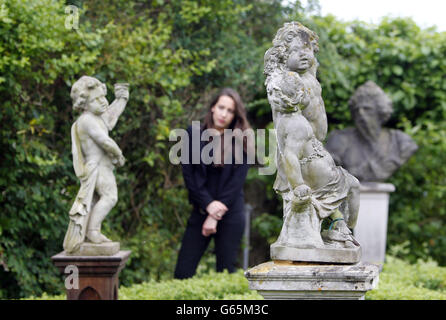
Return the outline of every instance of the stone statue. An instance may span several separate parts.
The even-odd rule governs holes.
[[[336,165],[331,156],[324,148],[321,142],[325,139],[327,132],[327,119],[321,93],[321,87],[316,77],[318,63],[314,55],[318,50],[318,38],[315,33],[297,22],[290,22],[279,29],[273,41],[273,46],[265,53],[265,71],[268,100],[271,106],[274,124],[276,130],[278,149],[277,165],[278,169],[274,189],[282,196],[284,203],[284,222],[279,238],[271,247],[271,259],[276,260],[306,261],[356,263],[360,258],[360,247],[349,229],[355,226],[359,208],[359,181],[342,168]],[[322,221],[327,218],[330,222],[329,229],[321,232]]]
[[[76,175],[82,184],[69,213],[70,220],[63,246],[67,254],[92,255],[111,255],[119,251],[119,243],[113,242],[101,233],[101,225],[103,220],[115,205],[118,198],[116,181],[113,171],[116,166],[120,167],[124,165],[125,159],[120,149],[114,140],[109,137],[109,133],[115,126],[119,117],[124,110],[129,97],[128,84],[115,84],[115,100],[110,106],[106,99],[106,86],[94,77],[84,76],[72,85],[71,94],[74,110],[81,110],[82,113],[71,127],[73,165]]]
[[[332,155],[336,163],[344,167],[362,182],[382,182],[386,180],[415,153],[418,147],[411,137],[399,130],[382,128],[383,124],[389,119],[393,111],[392,102],[382,89],[370,80],[357,89],[349,102],[350,111],[356,127],[343,130],[338,130],[331,133],[327,141],[326,148]]]

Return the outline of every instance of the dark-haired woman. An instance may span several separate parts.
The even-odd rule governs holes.
[[[200,137],[202,132],[207,129],[217,130],[221,138],[221,152],[212,156],[214,161],[210,164],[204,164],[200,157],[200,164],[182,163],[183,175],[185,183],[189,193],[189,199],[193,206],[193,210],[187,224],[176,266],[174,277],[178,279],[183,279],[191,277],[195,274],[197,266],[212,237],[215,243],[216,265],[217,272],[221,272],[226,269],[230,273],[235,272],[238,252],[244,231],[245,219],[243,187],[249,167],[247,160],[247,152],[253,152],[250,142],[242,139],[242,153],[235,150],[237,137],[233,138],[224,135],[224,129],[239,129],[243,131],[250,128],[243,103],[238,93],[234,89],[226,88],[218,93],[210,104],[208,112],[200,129],[199,136],[195,136],[200,142],[200,156],[206,143],[201,141]],[[190,156],[192,156],[192,127],[188,127]],[[233,151],[229,163],[226,156],[228,145]],[[224,143],[225,138],[231,139],[230,143]]]

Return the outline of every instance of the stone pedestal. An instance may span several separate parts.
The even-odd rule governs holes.
[[[358,263],[361,257],[361,247],[351,248],[296,248],[278,245],[279,244],[272,244],[270,248],[270,256],[273,261],[294,261],[316,263],[347,263],[351,264]]]
[[[252,268],[245,272],[245,276],[249,282],[249,288],[256,291],[268,300],[363,300],[366,292],[373,289],[377,285],[379,277],[379,266],[363,262],[353,265],[313,264],[297,262],[275,261],[270,261]]]
[[[69,289],[66,282],[67,291],[67,300],[118,300],[119,277],[119,273],[124,267],[130,255],[131,251],[120,251],[112,256],[76,256],[68,255],[64,252],[59,253],[51,258],[56,267],[67,277],[69,276],[72,280]]]
[[[389,194],[395,191],[395,185],[386,183],[361,183],[360,192],[360,206],[358,220],[353,232],[356,239],[360,244],[362,249],[362,261],[371,263],[380,264],[384,263],[386,247],[389,198]]]

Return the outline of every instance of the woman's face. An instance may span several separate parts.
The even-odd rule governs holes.
[[[211,109],[214,126],[215,129],[224,129],[228,128],[235,116],[235,102],[231,97],[223,95],[219,98],[217,102]]]

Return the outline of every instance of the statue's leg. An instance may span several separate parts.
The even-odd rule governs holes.
[[[356,224],[359,210],[359,181],[353,176],[348,174],[345,182],[347,186],[348,190],[346,197],[342,205],[331,214],[330,217],[331,224],[329,230],[324,232],[324,239],[328,244],[335,245],[347,248],[354,248],[360,244],[355,240],[351,231]]]
[[[87,231],[87,237],[91,242],[98,243],[107,242],[111,241],[101,233],[101,228],[102,222],[112,208],[116,205],[118,197],[117,196],[117,187],[115,177],[111,168],[103,166],[100,166],[99,168],[96,190],[95,190],[99,197],[98,201],[92,209]]]
[[[356,226],[359,211],[360,199],[360,184],[358,180],[353,176],[349,176],[350,189],[347,198],[347,206],[348,210],[344,213],[345,215],[345,221],[347,222],[347,226],[352,229]]]

